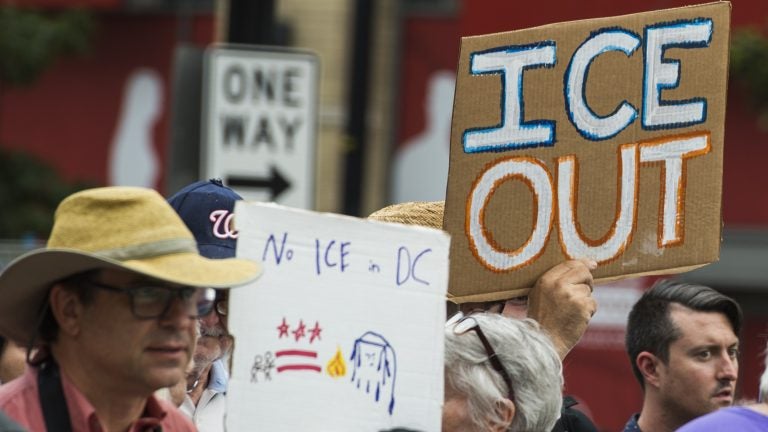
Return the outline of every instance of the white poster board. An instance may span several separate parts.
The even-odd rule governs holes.
[[[229,383],[227,429],[231,431],[259,430],[270,431],[380,432],[400,428],[423,432],[440,430],[443,395],[443,336],[448,270],[449,235],[440,230],[375,222],[344,216],[316,213],[269,204],[239,201],[236,205],[236,222],[239,232],[237,256],[262,262],[265,272],[253,285],[231,290],[229,327],[235,338],[232,376]]]

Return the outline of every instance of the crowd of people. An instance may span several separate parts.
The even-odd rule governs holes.
[[[229,357],[234,343],[227,326],[228,290],[249,284],[263,272],[260,264],[235,257],[237,233],[234,229],[220,230],[213,221],[231,223],[230,215],[239,196],[216,179],[191,183],[167,201],[154,190],[124,187],[98,188],[75,193],[59,204],[47,246],[14,259],[0,275],[0,431],[224,431],[225,427]],[[594,260],[570,260],[554,266],[517,297],[493,302],[448,304],[452,316],[445,324],[445,391],[442,423],[444,432],[529,431],[598,431],[563,391],[562,361],[583,335],[598,306],[592,295]],[[742,311],[734,300],[710,288],[664,280],[645,292],[633,307],[627,323],[626,344],[629,361],[643,392],[643,406],[627,421],[625,432],[768,430],[768,368],[760,383],[762,402],[734,408]],[[442,228],[443,202],[395,204],[371,215],[369,219]]]

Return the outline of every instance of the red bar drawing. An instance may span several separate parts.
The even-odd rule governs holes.
[[[283,350],[281,351],[276,351],[275,353],[276,357],[287,356],[299,356],[306,357],[317,358],[317,351],[299,350]]]
[[[277,372],[279,373],[284,371],[297,370],[307,370],[317,372],[321,372],[321,367],[316,365],[304,364],[297,364],[293,365],[289,365],[281,366],[277,367]]]

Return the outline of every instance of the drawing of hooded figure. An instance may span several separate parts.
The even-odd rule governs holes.
[[[394,395],[396,372],[396,359],[395,352],[386,339],[377,333],[368,331],[355,341],[350,359],[352,363],[353,371],[351,380],[358,389],[364,390],[367,394],[373,393],[376,403],[384,397],[389,397],[388,409],[389,415],[393,413],[395,401]]]

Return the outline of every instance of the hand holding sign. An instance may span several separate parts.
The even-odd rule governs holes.
[[[596,311],[597,305],[595,299],[591,296],[593,280],[590,270],[596,269],[596,263],[588,260],[571,260],[556,265],[539,278],[534,288],[530,290],[528,316],[536,320],[549,334],[558,351],[559,356],[563,360],[572,347],[576,345],[585,331],[590,320]]]

